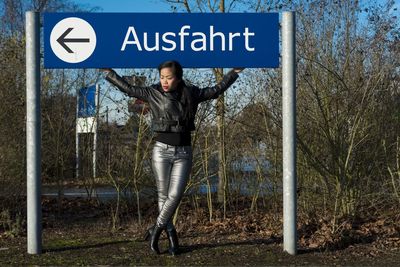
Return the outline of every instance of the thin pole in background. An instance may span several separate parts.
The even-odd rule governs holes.
[[[75,137],[76,140],[75,145],[75,154],[76,152],[75,159],[75,177],[78,181],[79,175],[80,162],[79,149],[79,132],[78,127],[79,113],[79,100],[80,102],[79,95],[79,89],[77,89],[76,92],[76,115],[75,126],[76,130]]]
[[[95,89],[95,107],[96,111],[94,117],[94,122],[93,126],[94,128],[93,147],[93,179],[97,178],[96,177],[96,166],[97,142],[97,135],[98,125],[99,103],[99,95],[100,85],[97,83],[96,82]]]
[[[26,14],[26,125],[27,181],[27,252],[30,254],[42,254],[42,221],[41,198],[41,138],[40,83],[40,12],[28,11]]]

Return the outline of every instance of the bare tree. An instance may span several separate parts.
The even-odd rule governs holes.
[[[378,176],[382,178],[381,172],[383,155],[381,143],[382,136],[393,135],[393,131],[385,133],[380,117],[388,112],[393,112],[393,107],[383,107],[380,102],[394,96],[389,94],[390,76],[397,75],[392,69],[391,51],[386,47],[392,43],[389,36],[397,29],[388,25],[396,25],[390,15],[390,3],[373,12],[370,8],[367,14],[368,21],[359,21],[358,14],[360,7],[357,2],[347,1],[339,3],[324,3],[316,1],[303,6],[304,12],[300,12],[299,19],[298,49],[299,53],[299,87],[298,91],[299,131],[300,161],[306,168],[315,170],[308,175],[307,185],[314,184],[315,190],[323,190],[332,206],[335,223],[337,217],[344,215],[355,215],[366,200],[365,196],[375,189]],[[373,22],[378,16],[381,24]],[[314,179],[319,176],[319,181]]]

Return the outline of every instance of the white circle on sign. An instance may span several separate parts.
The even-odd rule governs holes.
[[[84,20],[76,17],[70,17],[62,20],[57,23],[52,30],[50,36],[50,45],[55,55],[62,60],[69,63],[78,63],[87,59],[94,52],[96,45],[96,33],[90,24]]]

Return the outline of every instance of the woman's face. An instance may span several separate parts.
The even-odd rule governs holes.
[[[175,90],[179,82],[178,78],[176,78],[175,74],[171,68],[167,67],[166,68],[162,68],[160,71],[160,82],[163,90],[166,92],[170,91]]]

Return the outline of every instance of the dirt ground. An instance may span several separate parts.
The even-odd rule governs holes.
[[[27,255],[27,245],[26,234],[12,236],[4,232],[0,234],[0,265],[41,265],[69,266],[84,265],[187,266],[289,266],[295,265],[328,266],[399,266],[400,260],[400,247],[398,243],[399,237],[398,230],[389,236],[381,234],[364,237],[360,234],[350,242],[338,244],[334,246],[327,246],[327,242],[318,243],[310,241],[316,239],[311,235],[306,235],[303,229],[299,229],[299,244],[298,255],[292,256],[284,252],[282,248],[282,235],[273,227],[280,227],[279,223],[267,225],[263,228],[256,225],[267,224],[262,219],[268,216],[260,214],[256,216],[237,216],[223,220],[207,223],[207,219],[201,220],[195,216],[182,214],[181,221],[177,222],[181,248],[181,253],[175,257],[168,254],[168,243],[164,234],[160,242],[161,255],[154,255],[149,248],[149,244],[142,237],[146,228],[150,225],[150,220],[145,222],[140,227],[133,219],[122,222],[120,229],[111,232],[109,218],[98,214],[94,216],[87,212],[72,216],[67,213],[60,217],[51,216],[44,210],[43,238],[43,253],[39,255]],[[364,229],[360,227],[352,232]]]

